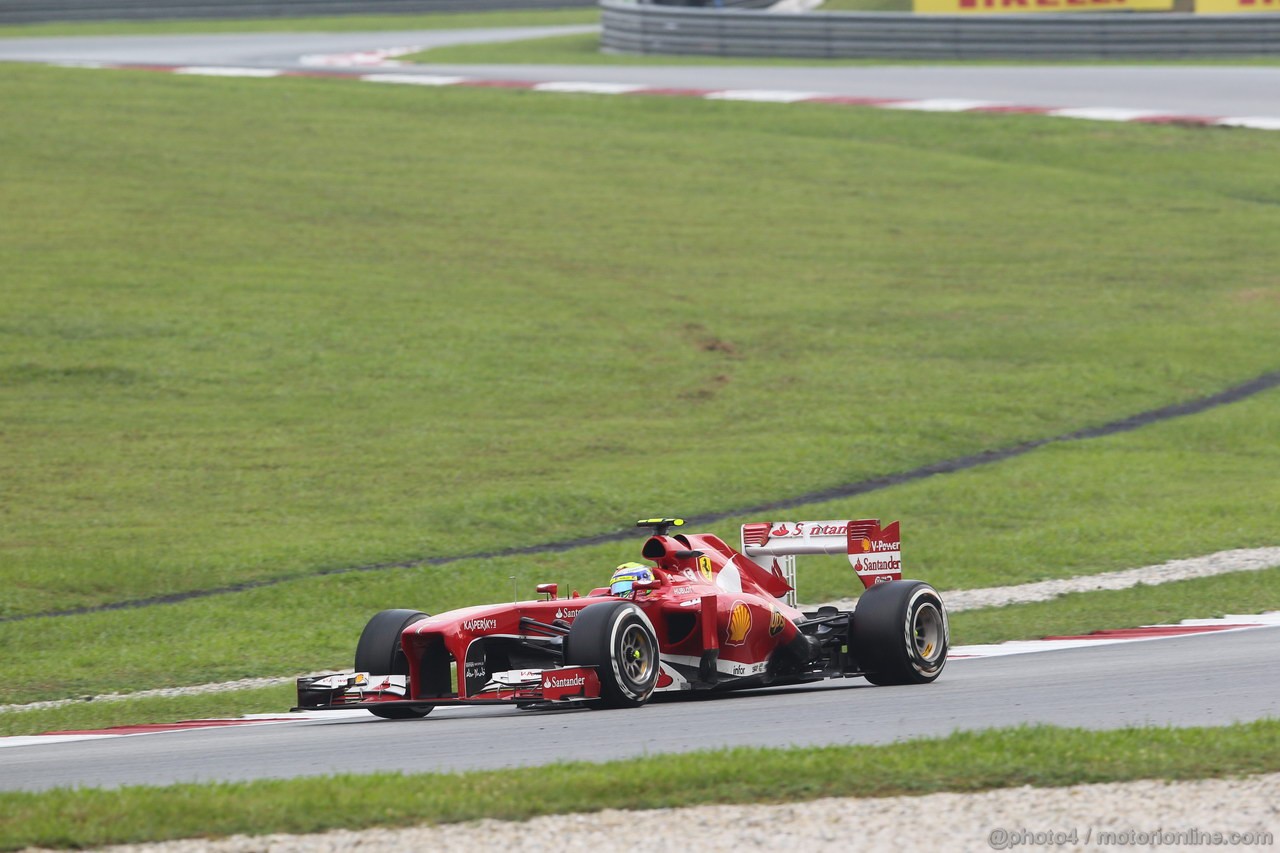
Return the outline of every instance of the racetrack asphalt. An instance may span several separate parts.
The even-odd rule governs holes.
[[[1245,116],[1280,119],[1280,67],[1188,65],[1001,65],[743,66],[671,66],[502,65],[414,65],[396,69],[396,74],[453,75],[492,80],[537,82],[584,81],[678,89],[784,90],[850,98],[977,100],[1058,109],[1120,109],[1209,116]],[[308,33],[0,38],[0,60],[40,62],[91,62],[186,66],[230,66],[314,71],[301,57],[407,47],[422,48],[592,31],[588,26],[359,33]],[[368,68],[351,67],[348,74],[367,73]],[[326,67],[326,72],[343,73],[342,68]]]
[[[0,751],[0,790],[42,790],[63,786],[113,787],[126,785],[245,780],[384,771],[421,772],[503,768],[575,760],[597,761],[734,746],[776,747],[887,743],[966,730],[1034,723],[1101,729],[1143,725],[1203,726],[1280,716],[1280,687],[1271,662],[1280,655],[1280,626],[1003,657],[951,661],[938,681],[929,686],[873,687],[860,678],[827,682],[808,687],[752,691],[704,699],[657,701],[637,710],[532,712],[490,707],[438,709],[422,720],[388,721],[362,716],[7,747]]]

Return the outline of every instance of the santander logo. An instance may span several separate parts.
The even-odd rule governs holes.
[[[830,535],[838,535],[843,536],[848,534],[848,523],[834,525],[828,524],[812,523],[808,531],[811,536],[821,535],[825,536]]]
[[[490,618],[477,619],[467,620],[462,623],[462,627],[466,630],[471,632],[494,630],[497,626],[497,620]]]
[[[778,523],[777,527],[771,530],[769,534],[770,538],[791,538],[800,537],[804,538],[820,536],[847,536],[849,528],[848,523],[801,522],[795,522],[791,528],[785,523]]]
[[[585,676],[581,675],[567,677],[549,676],[546,687],[553,688],[582,687],[585,683]]]

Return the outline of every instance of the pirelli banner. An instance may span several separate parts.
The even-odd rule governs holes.
[[[1095,12],[1111,10],[1162,10],[1167,11],[1172,9],[1174,0],[913,0],[913,12],[920,14],[937,14],[960,15],[1083,12]],[[1245,2],[1245,0],[1195,0],[1198,4],[1208,2]]]
[[[1276,13],[1280,12],[1280,0],[1195,0],[1195,12],[1202,14],[1220,14],[1269,12]]]

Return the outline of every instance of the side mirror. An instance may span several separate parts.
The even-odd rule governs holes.
[[[633,590],[640,591],[651,591],[659,588],[662,584],[662,580],[656,578],[651,580],[638,580],[633,583]]]
[[[556,600],[558,591],[558,584],[554,583],[549,583],[545,584],[539,584],[535,587],[538,594],[545,594],[549,597],[545,600]]]

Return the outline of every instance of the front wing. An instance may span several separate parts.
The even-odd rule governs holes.
[[[297,681],[297,706],[292,710],[305,711],[397,706],[415,707],[456,705],[572,703],[599,699],[600,683],[594,667],[567,667],[547,670],[522,670],[494,674],[482,690],[462,697],[456,693],[438,697],[410,698],[408,677],[404,675],[377,675],[363,672],[301,677]]]

